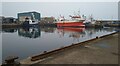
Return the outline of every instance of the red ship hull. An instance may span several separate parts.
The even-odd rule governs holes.
[[[86,26],[82,23],[84,22],[74,22],[70,21],[72,22],[68,21],[70,22],[62,21],[64,22],[57,22],[57,27],[84,27]]]

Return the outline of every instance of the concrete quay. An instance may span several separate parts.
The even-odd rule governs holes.
[[[118,52],[118,34],[113,34],[115,35],[108,36],[101,39],[90,42],[80,46],[77,46],[68,50],[64,50],[63,52],[50,56],[50,59],[48,59],[38,63],[39,64],[118,64],[118,56],[120,56],[120,54]]]

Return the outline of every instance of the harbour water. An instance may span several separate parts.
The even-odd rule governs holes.
[[[15,28],[3,29],[2,32],[2,55],[3,61],[6,57],[11,56],[17,56],[20,58],[18,59],[23,59],[28,57],[31,56],[41,53],[45,51],[48,51],[56,49],[61,47],[70,45],[76,43],[82,42],[95,37],[98,36],[98,37],[104,35],[111,33],[116,31],[116,28],[61,28],[45,27],[31,27],[29,28]],[[105,48],[108,46],[103,46],[103,44],[101,47]]]
[[[0,30],[0,64],[2,64],[2,35]]]

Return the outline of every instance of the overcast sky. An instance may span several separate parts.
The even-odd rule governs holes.
[[[25,2],[37,2],[35,1],[40,2],[116,2],[120,1],[120,0],[2,0],[0,1],[7,2],[22,2],[20,1]]]
[[[58,18],[60,14],[66,16],[64,17],[68,18],[68,16],[74,14],[74,10],[76,13],[79,9],[80,11],[81,16],[83,14],[87,16],[91,15],[92,14],[95,19],[118,19],[118,2],[3,2],[2,5],[2,15],[5,16],[10,16],[18,18],[17,17],[17,13],[23,12],[34,11],[40,12],[42,17],[49,16],[53,16],[57,18]]]

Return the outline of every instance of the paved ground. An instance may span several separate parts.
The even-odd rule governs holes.
[[[118,34],[114,34],[114,35],[106,37],[106,38],[101,39],[98,41],[96,41],[86,44],[82,46],[78,46],[68,50],[66,50],[57,54],[53,55],[48,59],[38,63],[41,64],[118,64],[118,54],[119,56],[118,51]]]

